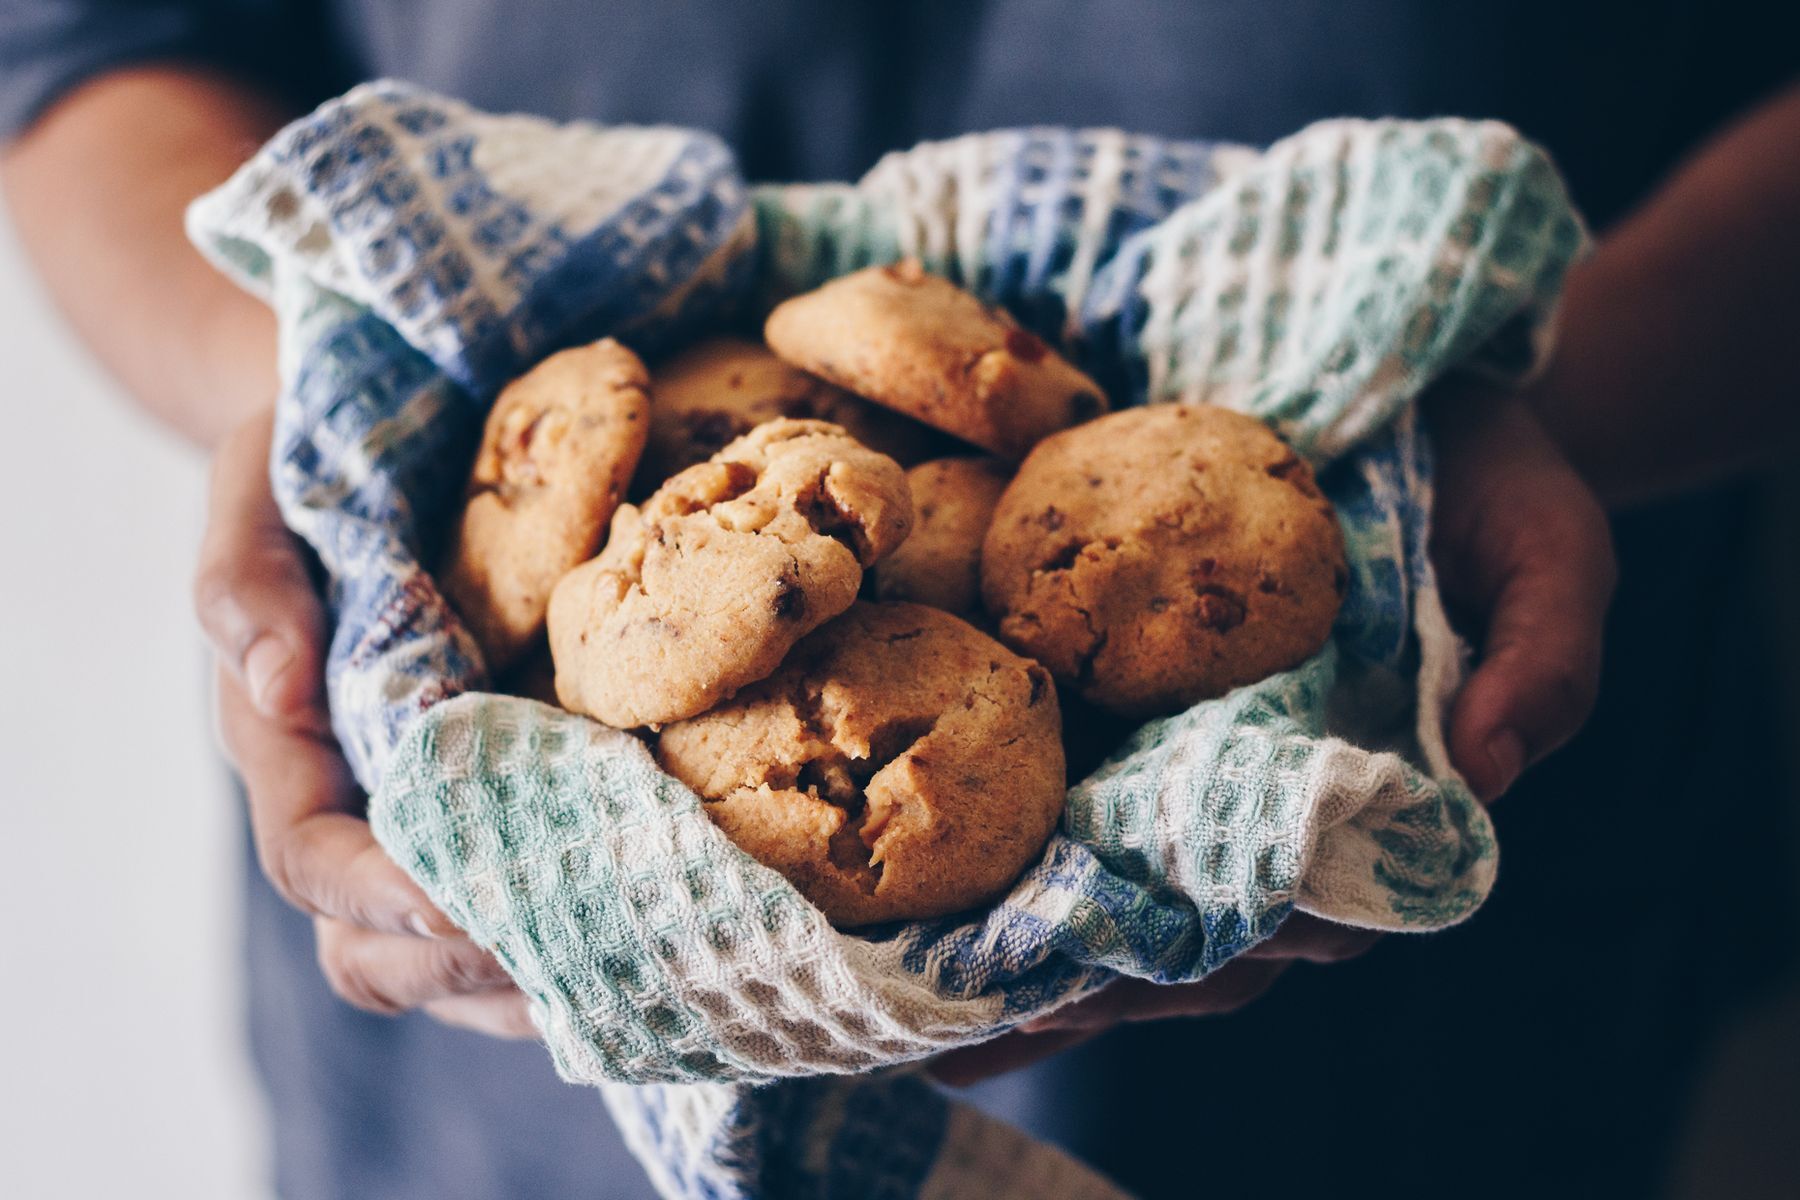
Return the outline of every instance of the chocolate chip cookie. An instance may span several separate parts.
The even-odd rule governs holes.
[[[1048,438],[1029,455],[1000,501],[982,550],[982,595],[1004,642],[1040,661],[1090,701],[1134,718],[1171,712],[1299,664],[1322,646],[1330,633],[1347,581],[1341,530],[1308,465],[1259,420],[1217,407],[1167,404],[1123,411]]]
[[[1039,856],[1064,807],[1064,770],[1056,692],[1047,672],[955,617],[922,605],[860,603],[797,645],[779,671],[710,713],[663,728],[655,749],[660,764],[702,796],[711,817],[738,846],[785,877],[838,927],[940,916],[993,901]]]
[[[542,634],[550,591],[564,574],[593,555],[644,449],[648,426],[648,376],[640,360],[621,343],[609,339],[554,354],[502,390],[488,418],[470,480],[468,500],[452,536],[440,577],[446,597],[480,644],[491,673],[505,670]]]
[[[981,617],[979,562],[982,543],[999,500],[1011,475],[1011,469],[995,460],[983,458],[951,458],[921,464],[906,473],[914,508],[914,528],[907,539],[873,571],[873,592],[878,599],[916,601],[968,618]]]
[[[784,359],[873,401],[899,411],[1015,462],[1045,435],[1101,414],[1108,408],[1101,388],[1002,310],[988,307],[944,278],[927,273],[915,259],[851,273],[779,305],[768,317],[764,333],[769,346]]]
[[[667,481],[643,506],[621,505],[603,553],[565,576],[552,593],[548,621],[558,696],[565,708],[620,728],[655,725],[697,715],[772,672],[796,641],[852,605],[866,569],[904,540],[912,523],[911,505],[903,472],[896,462],[859,444],[841,428],[822,421],[770,421]]]
[[[680,470],[711,457],[731,441],[767,421],[781,417],[824,420],[839,425],[864,445],[909,466],[925,454],[935,434],[923,425],[857,397],[786,362],[758,343],[738,338],[714,338],[673,357],[653,370],[649,437],[637,479],[638,490],[647,492]]]

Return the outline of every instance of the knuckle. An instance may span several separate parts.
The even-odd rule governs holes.
[[[405,1009],[381,989],[370,976],[367,968],[357,963],[344,962],[338,964],[336,970],[327,970],[326,975],[333,992],[342,1000],[360,1010],[381,1015],[396,1015]]]
[[[407,929],[406,906],[387,883],[397,875],[397,869],[378,844],[370,841],[342,862],[342,886],[339,891],[346,918],[365,928],[399,932]]]
[[[309,915],[318,916],[324,912],[317,899],[307,852],[303,838],[291,835],[260,842],[258,856],[263,873],[275,891],[289,906]]]
[[[461,995],[480,991],[493,986],[494,982],[486,965],[485,958],[480,952],[471,948],[450,947],[445,949],[435,957],[431,970],[433,984],[443,995]]]
[[[197,571],[192,586],[192,602],[195,615],[203,629],[223,653],[232,649],[222,644],[230,639],[230,628],[236,608],[239,585],[238,576],[225,562],[210,557]]]
[[[1591,494],[1584,489],[1562,510],[1567,524],[1555,547],[1562,561],[1584,564],[1591,570],[1603,596],[1610,596],[1617,583],[1617,562],[1611,523],[1605,511]]]
[[[332,992],[343,1001],[360,1010],[385,1015],[393,1015],[403,1010],[373,979],[366,963],[348,947],[344,940],[321,934],[318,944],[319,966]]]
[[[1545,706],[1559,734],[1569,734],[1584,721],[1594,705],[1598,690],[1598,681],[1594,673],[1575,664],[1564,662],[1552,667],[1545,678]]]

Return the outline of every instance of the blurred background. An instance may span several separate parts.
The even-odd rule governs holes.
[[[202,459],[129,406],[65,330],[24,264],[9,227],[0,220],[0,360],[7,368],[8,468],[0,473],[0,736],[3,740],[7,862],[0,874],[0,913],[7,914],[6,981],[0,1007],[0,1192],[25,1200],[116,1197],[265,1198],[263,1118],[242,1045],[238,971],[239,825],[211,733],[203,642],[190,613],[188,583],[202,525],[205,473]]]

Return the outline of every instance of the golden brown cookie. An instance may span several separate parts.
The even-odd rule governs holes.
[[[873,571],[873,594],[881,600],[906,600],[926,604],[968,618],[981,617],[979,561],[982,543],[998,501],[1011,475],[1010,468],[991,458],[952,458],[923,463],[906,473],[914,507],[914,528],[907,539]]]
[[[1124,411],[1044,440],[1027,459],[1000,501],[982,551],[983,597],[1004,642],[1042,662],[1091,701],[1132,717],[1172,712],[1298,664],[1322,647],[1329,635],[1347,579],[1341,530],[1309,467],[1259,420],[1217,407],[1167,404]]]
[[[648,427],[647,373],[635,354],[614,340],[608,339],[554,354],[502,390],[488,418],[470,480],[468,500],[451,540],[441,577],[445,595],[481,646],[490,672],[500,672],[517,659],[543,630],[550,591],[564,574],[593,555],[643,451]]]
[[[755,341],[721,337],[704,342],[662,363],[652,372],[652,403],[649,436],[637,482],[645,493],[676,472],[703,461],[755,427],[775,418],[818,419],[841,425],[855,440],[908,466],[924,455],[936,435],[920,424],[853,395],[786,362]]]
[[[703,712],[772,672],[797,640],[851,606],[865,570],[906,538],[913,517],[903,472],[894,461],[862,446],[833,424],[782,419],[764,424],[717,455],[672,477],[642,507],[620,506],[603,553],[565,576],[551,596],[548,625],[562,707],[620,728],[660,724]]]
[[[665,727],[657,741],[658,762],[702,797],[712,818],[739,847],[783,876],[840,927],[948,914],[993,901],[1039,856],[1064,807],[1064,771],[1056,693],[1048,673],[953,616],[921,605],[860,603],[798,645],[777,673],[706,715]]]
[[[999,308],[990,308],[946,279],[926,273],[915,259],[895,264],[854,272],[780,304],[768,318],[764,332],[770,348],[785,359],[832,382],[1006,458],[1017,460],[1044,436],[1107,411],[1101,388]]]

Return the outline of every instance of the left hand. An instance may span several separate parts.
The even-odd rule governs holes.
[[[1597,500],[1520,399],[1459,382],[1426,400],[1438,458],[1432,553],[1447,600],[1479,626],[1471,631],[1481,649],[1478,664],[1452,709],[1448,737],[1452,760],[1484,802],[1496,799],[1530,765],[1572,737],[1593,707],[1598,682],[1603,624],[1616,576],[1609,527]],[[1238,1010],[1264,993],[1294,961],[1334,962],[1356,957],[1379,936],[1296,913],[1274,936],[1199,982],[1175,986],[1122,978],[1096,994],[989,1042],[944,1054],[929,1069],[936,1078],[957,1087],[1015,1070],[1086,1040],[1122,1021],[1216,1015]]]
[[[267,409],[224,439],[215,458],[209,524],[195,590],[198,615],[218,653],[218,721],[226,754],[242,778],[260,863],[282,899],[314,918],[319,965],[334,993],[359,1008],[389,1015],[419,1007],[442,1021],[498,1036],[535,1037],[526,1001],[493,956],[468,939],[380,847],[362,814],[363,799],[331,731],[323,682],[327,620],[298,543],[283,524],[270,491],[268,466],[273,415]]]

